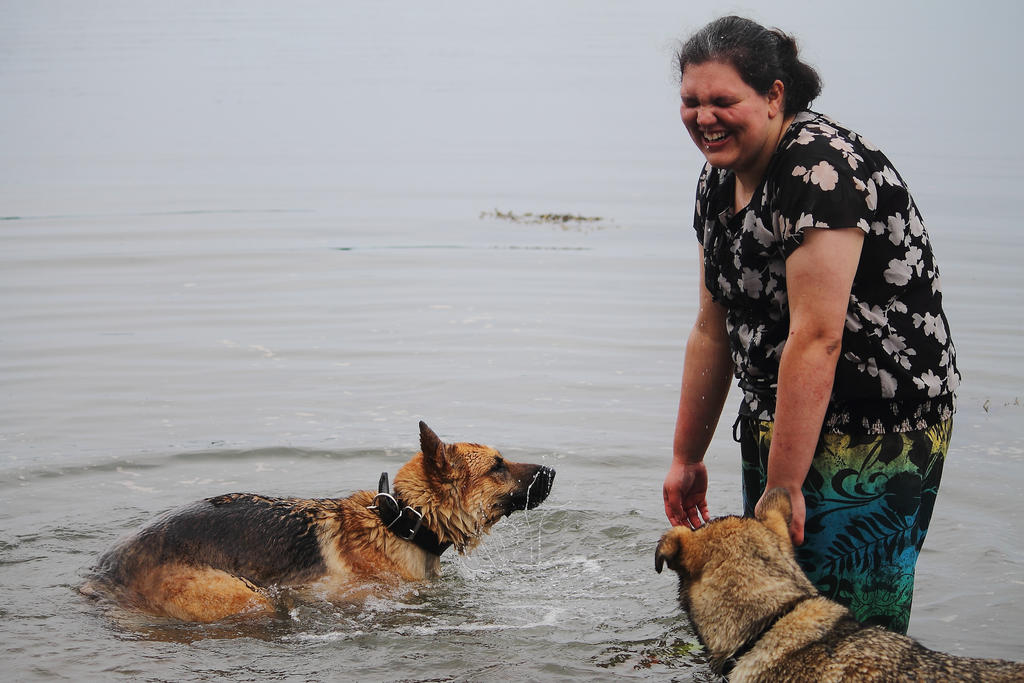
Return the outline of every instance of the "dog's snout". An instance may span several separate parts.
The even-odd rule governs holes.
[[[543,484],[544,488],[549,492],[552,485],[555,474],[555,470],[549,467],[541,466],[538,471],[537,477],[539,482]]]
[[[532,509],[538,505],[546,499],[550,493],[552,487],[555,474],[555,469],[544,466],[539,466],[534,476],[534,478],[529,490],[528,509]]]

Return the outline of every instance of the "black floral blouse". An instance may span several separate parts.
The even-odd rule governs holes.
[[[773,420],[779,363],[789,326],[785,259],[802,244],[806,228],[862,228],[865,238],[848,305],[843,343],[824,429],[833,433],[882,433],[912,431],[929,427],[952,417],[959,377],[942,300],[938,270],[921,217],[907,187],[884,154],[860,136],[823,115],[808,111],[800,113],[785,134],[748,206],[737,214],[733,212],[733,173],[706,165],[699,179],[694,224],[704,249],[705,283],[713,297],[727,309],[727,327],[737,379],[744,394],[740,414],[764,420]]]

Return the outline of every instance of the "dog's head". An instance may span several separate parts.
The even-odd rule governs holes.
[[[461,553],[472,548],[494,523],[516,511],[532,509],[544,501],[550,492],[555,473],[553,469],[541,465],[517,463],[506,460],[497,449],[474,443],[460,443],[445,444],[425,423],[420,422],[421,452],[400,469],[396,475],[394,485],[396,494],[408,504],[418,508],[424,514],[424,522],[444,542],[451,542]]]
[[[665,565],[677,572],[679,579],[679,600],[711,652],[729,652],[740,644],[777,609],[797,598],[814,593],[814,588],[796,562],[789,532],[792,510],[788,493],[783,489],[773,489],[764,499],[756,518],[724,517],[714,520],[695,530],[679,525],[662,535],[655,554],[655,569],[660,573]]]
[[[664,566],[677,572],[684,580],[699,577],[714,554],[720,555],[727,550],[756,552],[756,548],[766,546],[774,550],[774,554],[793,557],[793,550],[788,531],[792,515],[792,508],[788,492],[780,487],[769,492],[755,518],[724,517],[712,521],[696,530],[683,526],[674,527],[663,535],[656,550],[655,569],[660,574]],[[740,547],[729,548],[727,540],[748,540]]]

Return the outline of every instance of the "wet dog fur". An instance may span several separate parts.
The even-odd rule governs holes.
[[[555,471],[539,465],[509,462],[492,447],[471,443],[444,444],[426,424],[420,422],[421,451],[399,469],[394,482],[394,497],[423,514],[421,525],[434,534],[439,545],[428,550],[388,530],[374,506],[376,491],[359,491],[343,499],[272,498],[248,493],[232,493],[194,502],[161,515],[105,552],[81,589],[83,594],[153,615],[206,623],[239,614],[275,612],[274,593],[278,588],[317,585],[330,593],[368,582],[391,584],[437,577],[440,569],[440,553],[450,545],[460,552],[470,551],[499,519],[518,510],[532,509],[548,496]]]
[[[758,518],[722,517],[692,531],[689,527],[675,527],[662,536],[656,551],[655,568],[659,573],[665,565],[679,573],[679,600],[710,655],[712,667],[719,673],[729,672],[730,681],[789,681],[793,682],[872,681],[1024,681],[1024,663],[958,657],[930,650],[908,637],[876,626],[867,627],[854,620],[848,609],[821,595],[798,566],[788,532],[791,514],[790,498],[784,489],[774,489],[765,500]]]

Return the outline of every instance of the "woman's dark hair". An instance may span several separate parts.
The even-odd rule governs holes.
[[[807,109],[821,91],[821,79],[814,68],[800,60],[795,39],[778,29],[769,29],[751,20],[736,16],[726,16],[711,22],[691,36],[676,53],[680,78],[688,65],[695,65],[715,61],[731,64],[746,84],[762,95],[767,94],[775,80],[782,81],[784,88],[783,112],[788,115]]]

